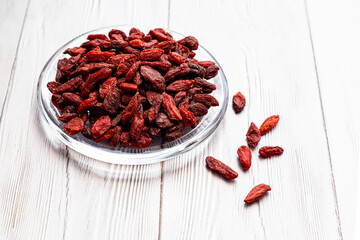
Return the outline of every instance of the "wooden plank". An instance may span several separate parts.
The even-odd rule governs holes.
[[[356,209],[358,198],[354,198],[354,191],[360,183],[360,177],[357,181],[360,166],[358,160],[360,157],[359,151],[360,141],[360,126],[358,123],[360,116],[360,111],[357,110],[360,99],[358,92],[360,85],[359,81],[360,75],[360,50],[359,46],[360,38],[360,26],[354,23],[359,22],[360,2],[351,0],[349,1],[306,1],[313,48],[319,87],[323,108],[324,125],[326,126],[329,151],[331,159],[334,182],[333,184],[336,189],[341,226],[344,239],[359,239],[355,237],[355,229],[358,228],[360,222],[356,223]]]
[[[236,116],[230,106],[222,125],[211,141],[191,152],[164,164],[161,234],[162,239],[338,239],[342,238],[335,208],[331,170],[315,70],[305,10],[303,1],[255,1],[215,1],[211,2],[201,1],[172,1],[170,12],[170,29],[190,35],[195,35],[203,45],[209,49],[222,65],[229,82],[230,96],[240,90],[247,97],[248,103],[244,111]],[[249,171],[243,172],[240,168],[236,154],[237,148],[245,143],[245,135],[250,122],[260,125],[265,118],[273,114],[280,114],[281,120],[277,127],[263,138],[259,145],[253,152],[253,165]],[[220,158],[239,172],[239,178],[235,181],[225,181],[205,168],[204,158],[209,155]],[[243,199],[253,186],[262,182],[270,184],[273,190],[258,203],[248,206],[244,206]],[[257,153],[260,146],[277,145],[285,147],[285,152],[282,156],[266,160],[258,158]]]
[[[164,26],[167,22],[167,2],[159,1],[87,1],[57,1],[31,0],[18,51],[18,62],[14,71],[14,82],[5,105],[3,119],[0,126],[0,156],[2,167],[0,171],[1,208],[0,235],[4,239],[103,239],[107,238],[120,239],[158,239],[161,165],[157,164],[147,166],[121,167],[102,165],[91,159],[78,155],[53,139],[47,138],[39,125],[38,113],[36,109],[36,85],[39,74],[44,64],[57,48],[82,32],[109,25],[128,23],[136,24],[145,22],[153,26]],[[110,172],[98,173],[101,168],[109,169]]]
[[[7,90],[10,86],[12,81],[12,70],[16,63],[15,55],[16,55],[18,45],[26,9],[28,2],[27,0],[0,0],[0,32],[2,33],[3,39],[0,45],[0,74],[1,78],[0,83],[0,122],[1,120],[2,112],[1,114],[3,104],[7,95]]]

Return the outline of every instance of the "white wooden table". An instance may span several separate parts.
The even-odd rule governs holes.
[[[355,230],[360,227],[360,221],[356,222],[360,133],[359,87],[360,77],[360,2],[355,0],[295,0],[291,1],[241,0],[214,1],[202,0],[120,0],[116,1],[106,0],[0,0],[0,165],[0,239],[276,239],[356,239]],[[240,90],[247,98],[248,104],[243,112],[236,116],[230,106],[223,121],[211,140],[188,153],[163,163],[143,166],[120,166],[100,164],[96,161],[78,154],[62,144],[47,140],[38,124],[38,114],[36,110],[36,86],[40,71],[53,52],[70,39],[84,32],[97,28],[117,24],[132,24],[166,28],[197,37],[202,45],[209,49],[221,64],[229,81],[231,95]],[[283,146],[286,152],[279,158],[261,160],[254,154],[252,167],[246,173],[240,170],[235,149],[245,143],[245,134],[250,122],[260,123],[271,114],[280,114],[281,119],[276,129],[264,137],[257,148],[267,145]],[[207,155],[218,157],[240,172],[235,182],[225,181],[205,168],[204,160]],[[273,190],[258,203],[246,207],[242,201],[250,189],[260,182],[270,184]],[[95,170],[100,167],[113,170],[115,177]]]

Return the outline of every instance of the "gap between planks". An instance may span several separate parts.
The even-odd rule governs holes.
[[[69,182],[70,178],[69,173],[69,165],[70,159],[69,154],[69,150],[67,146],[65,146],[65,157],[67,162],[66,163],[66,190],[65,194],[66,200],[65,207],[64,222],[63,239],[66,239],[67,221],[68,215],[69,194]]]
[[[161,168],[160,193],[159,211],[159,214],[158,239],[159,240],[161,239],[161,234],[162,228],[161,230],[162,222],[162,213],[163,195],[163,190],[164,172],[164,163],[162,160],[161,164]],[[168,0],[168,13],[167,18],[168,16],[167,23],[167,28],[169,31],[170,25],[170,18],[171,0]]]
[[[160,194],[159,211],[159,215],[158,238],[160,240],[161,238],[161,234],[162,218],[162,211],[163,195],[163,185],[164,175],[163,171],[164,167],[164,162],[161,162],[161,172],[160,189]]]
[[[320,86],[318,70],[314,46],[310,21],[308,9],[307,4],[307,0],[304,0],[304,5],[309,33],[309,35],[313,57],[314,65],[316,76],[319,97],[322,116],[322,118],[326,140],[329,162],[330,166],[331,180],[332,187],[334,199],[334,204],[338,227],[338,231],[340,239],[343,240],[343,236],[342,231],[341,222],[338,204],[338,200],[336,188],[336,185],[334,177],[332,160],[329,142],[327,129],[323,103],[322,98],[321,88]]]

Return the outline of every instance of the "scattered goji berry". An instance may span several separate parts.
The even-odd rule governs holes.
[[[263,147],[259,149],[259,153],[263,158],[267,158],[275,155],[281,155],[284,151],[284,149],[280,147],[276,146],[272,147],[273,146],[267,146]]]
[[[235,112],[236,113],[240,113],[244,108],[246,104],[246,100],[244,96],[241,92],[237,92],[233,97],[233,108]]]
[[[238,148],[237,153],[239,158],[240,164],[241,162],[242,167],[244,170],[248,170],[251,166],[252,154],[250,149],[246,146],[242,146]]]
[[[228,179],[234,179],[238,177],[238,173],[236,172],[231,168],[222,162],[214,158],[214,157],[209,156],[205,159],[207,167],[214,171],[215,171],[219,172],[222,176]]]
[[[261,138],[260,130],[258,129],[256,125],[252,122],[250,126],[246,135],[247,140],[248,144],[251,148],[255,148],[260,140]]]
[[[244,201],[245,202],[249,204],[254,202],[258,200],[267,192],[271,190],[271,187],[268,185],[264,184],[260,184],[256,186],[249,192]]]
[[[279,119],[279,115],[274,115],[269,117],[263,122],[263,123],[260,127],[260,131],[261,135],[263,135],[273,128],[278,123]]]

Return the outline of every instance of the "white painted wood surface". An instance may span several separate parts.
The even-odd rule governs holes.
[[[0,91],[2,112],[0,118],[0,191],[0,239],[355,239],[357,200],[356,196],[360,137],[358,119],[360,63],[360,28],[358,24],[360,16],[360,3],[354,0],[312,1],[207,1],[203,0],[91,1],[1,0],[0,5],[0,33],[7,33],[7,41],[0,42]],[[229,81],[230,95],[240,90],[247,98],[248,105],[241,114],[235,115],[230,106],[223,122],[211,138],[191,152],[163,163],[144,166],[120,166],[103,164],[73,152],[63,145],[43,137],[36,110],[36,83],[42,67],[54,51],[65,42],[83,32],[96,28],[116,24],[135,24],[168,28],[189,35],[194,35],[219,61]],[[236,155],[236,149],[245,143],[245,134],[251,121],[258,125],[271,114],[280,114],[281,118],[277,128],[263,138],[256,150],[265,145],[280,145],[286,149],[283,156],[266,160],[261,159],[253,152],[253,166],[246,172],[241,171]],[[240,172],[237,181],[225,181],[205,168],[204,158],[209,155],[220,158]],[[262,182],[270,184],[273,190],[258,203],[248,206],[243,205],[243,198],[254,185]],[[112,174],[97,171],[99,168],[108,169]]]

